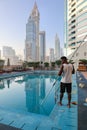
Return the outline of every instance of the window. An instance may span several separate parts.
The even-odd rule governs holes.
[[[74,18],[76,15],[75,14],[70,17]]]
[[[73,37],[71,38],[72,40],[76,38],[77,37]]]
[[[70,22],[72,23],[77,22],[75,21],[77,20],[73,20],[73,21]]]
[[[74,12],[76,9],[75,8],[70,12]]]
[[[75,28],[75,25],[71,27],[72,29]]]
[[[72,32],[71,33],[71,34],[75,34],[75,31],[74,31]]]
[[[72,3],[72,7],[76,4],[75,2],[73,5]]]

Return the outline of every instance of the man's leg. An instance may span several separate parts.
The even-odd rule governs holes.
[[[70,109],[71,105],[70,107],[71,99],[71,93],[68,93],[68,106]]]
[[[62,83],[60,85],[60,98],[59,105],[62,105],[62,101],[65,90],[65,85],[66,84]]]
[[[62,101],[64,93],[60,93],[60,100],[59,104],[62,105]]]
[[[70,107],[71,101],[71,97],[72,85],[70,82],[68,85],[67,83],[67,88],[66,86],[68,97],[68,106],[70,109],[71,105]]]

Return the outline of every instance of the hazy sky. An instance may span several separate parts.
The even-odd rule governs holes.
[[[21,53],[23,54],[24,47],[25,43],[26,29],[26,24],[29,16],[34,5],[35,1],[35,0],[0,0],[0,48],[3,46],[10,46],[14,48],[19,54]],[[46,46],[47,50],[52,47],[53,49],[54,47],[55,41],[55,37],[56,33],[58,34],[60,41],[61,46],[63,47],[64,23],[64,0],[36,0],[37,6],[40,13],[40,30],[42,31],[46,31]]]

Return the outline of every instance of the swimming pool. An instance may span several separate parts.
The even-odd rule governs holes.
[[[8,78],[6,79],[0,80],[0,105],[2,108],[6,108],[15,111],[20,112],[28,112],[40,114],[45,115],[49,115],[51,112],[55,104],[57,95],[58,93],[58,82],[53,88],[53,82],[54,84],[56,77],[56,73],[55,75],[49,74],[26,74],[21,76]]]

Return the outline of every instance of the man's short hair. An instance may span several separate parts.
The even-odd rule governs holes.
[[[63,60],[67,60],[67,57],[63,56],[60,58]]]

